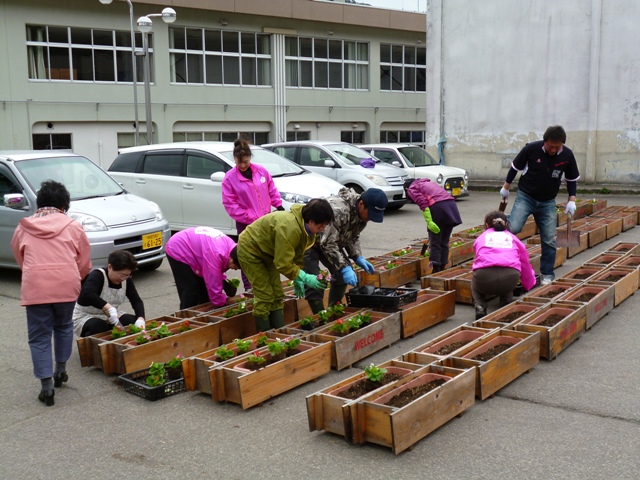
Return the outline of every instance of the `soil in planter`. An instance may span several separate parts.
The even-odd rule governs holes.
[[[502,343],[504,344],[499,344],[489,349],[483,353],[473,357],[473,360],[486,361],[492,358],[505,351],[509,348],[513,346],[513,344],[507,343]]]
[[[572,277],[574,279],[581,280],[589,278],[589,277],[593,275],[590,273],[580,273],[582,274],[577,274]]]
[[[397,408],[401,408],[406,405],[436,388],[447,382],[443,379],[437,379],[430,382],[403,391],[399,394],[391,398],[385,405]]]
[[[640,265],[640,259],[632,259],[625,263],[628,265],[636,265],[634,266]]]
[[[341,332],[333,331],[327,331],[329,332],[325,332],[329,335],[339,337],[343,337],[351,333],[350,331],[342,333]]]
[[[551,327],[555,325],[561,321],[565,318],[561,315],[557,314],[550,314],[544,321],[537,324],[537,325],[547,327]]]
[[[401,378],[401,375],[390,373],[386,373],[380,382],[374,382],[367,379],[362,380],[353,385],[348,389],[341,392],[336,396],[350,400],[358,398],[382,386],[397,380]]]
[[[579,302],[588,302],[592,299],[598,294],[594,293],[591,293],[587,292],[589,293],[585,293],[579,296],[572,300]]]
[[[454,342],[453,343],[446,345],[442,347],[433,354],[437,355],[447,355],[452,352],[456,350],[469,343],[472,340],[468,340],[464,341]]]
[[[619,247],[615,249],[616,251],[621,252],[626,252],[630,250],[630,248],[626,247]]]
[[[544,294],[538,295],[539,298],[552,298],[556,296],[561,293],[561,290],[555,289],[556,290],[551,290],[548,292]]]
[[[526,314],[528,312],[521,310],[517,310],[511,312],[503,317],[494,320],[501,323],[510,323],[515,320]]]
[[[623,274],[609,274],[607,277],[602,279],[602,281],[609,282],[616,282],[625,277],[627,275]]]

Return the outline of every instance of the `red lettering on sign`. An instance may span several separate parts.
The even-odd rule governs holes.
[[[560,339],[563,340],[575,333],[577,329],[578,324],[579,323],[575,322],[573,323],[562,330],[559,335]]]
[[[608,302],[608,300],[609,299],[605,298],[598,304],[594,307],[594,311],[597,313],[598,312],[602,309],[607,306]]]
[[[354,343],[354,348],[356,351],[361,349],[367,346],[380,341],[384,339],[384,330],[382,329],[371,334],[366,337],[359,340]]]

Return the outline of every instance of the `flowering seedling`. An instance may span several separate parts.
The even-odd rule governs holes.
[[[390,261],[384,266],[385,271],[386,270],[389,270],[398,266],[398,264],[394,262]]]
[[[147,330],[142,330],[139,335],[135,338],[135,342],[139,345],[147,343],[151,340],[151,336],[145,331]]]
[[[259,351],[255,351],[255,353],[247,357],[247,362],[254,365],[260,365],[265,364],[266,360],[265,358],[261,356]]]
[[[333,316],[333,318],[337,319],[343,316],[344,314],[344,308],[345,308],[343,304],[339,302],[337,302],[337,303],[329,308],[330,311]]]
[[[349,329],[350,328],[348,323],[345,323],[342,319],[338,319],[330,328],[330,331],[335,332],[340,334],[344,334],[348,333]]]
[[[181,367],[183,355],[182,354],[178,354],[178,355],[174,357],[170,360],[167,362],[165,362],[165,368],[169,368],[174,369]]]
[[[323,283],[325,287],[325,289],[331,279],[331,276],[327,270],[321,270],[319,274],[316,276],[317,280]]]
[[[245,353],[249,351],[250,350],[252,345],[252,341],[250,340],[235,339],[234,342],[239,354]]]
[[[387,370],[383,368],[379,368],[372,363],[364,369],[367,379],[373,382],[381,382],[387,372]]]
[[[318,312],[318,318],[321,324],[324,324],[331,320],[332,313],[330,311],[326,310],[321,310],[323,311]]]
[[[296,348],[300,345],[301,341],[299,338],[293,338],[289,337],[284,340],[284,344],[287,350],[287,351],[291,351],[296,350]]]
[[[182,333],[183,332],[191,330],[192,328],[189,322],[190,321],[185,321],[181,323],[178,328],[178,332]]]
[[[143,328],[136,327],[135,324],[132,324],[127,327],[129,335],[130,334],[136,334],[142,332]]]
[[[300,320],[300,325],[303,326],[313,325],[314,324],[314,320],[312,316],[308,316],[303,318]]]
[[[116,339],[121,338],[127,335],[126,330],[120,325],[115,325],[111,331],[111,339]]]
[[[162,323],[159,329],[155,332],[155,336],[159,338],[165,338],[169,336],[174,335],[173,334],[165,323]]]
[[[234,352],[228,349],[224,346],[222,346],[216,350],[216,355],[221,359],[219,360],[225,361],[231,358],[235,355]]]
[[[269,343],[268,346],[268,350],[271,354],[272,356],[276,356],[281,354],[286,350],[286,346],[284,342],[279,340],[275,342]]]
[[[149,386],[157,386],[165,384],[165,377],[166,373],[164,363],[160,363],[152,362],[149,369],[149,374],[146,381]]]
[[[227,280],[233,287],[237,289],[238,288],[240,284],[240,280],[236,278],[232,279],[227,279]]]
[[[392,252],[392,255],[396,257],[403,256],[407,254],[412,252],[412,249],[409,247],[405,247],[407,248],[400,249]]]
[[[262,332],[258,332],[258,337],[256,341],[256,346],[259,348],[267,345],[268,341],[267,343],[268,338],[267,335]]]

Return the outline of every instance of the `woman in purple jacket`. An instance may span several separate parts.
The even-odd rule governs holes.
[[[513,301],[513,292],[520,280],[526,291],[530,290],[536,284],[535,273],[529,261],[529,256],[525,246],[515,235],[509,232],[507,218],[504,213],[497,211],[488,213],[484,220],[485,230],[474,242],[475,259],[473,263],[472,294],[474,301],[476,316],[476,320],[486,315],[487,297],[496,295],[500,297],[500,307],[504,306]]]
[[[444,270],[448,262],[450,238],[454,227],[461,224],[462,222],[455,200],[445,189],[425,178],[414,180],[407,191],[408,195],[421,209],[428,228],[430,259],[434,273]]]
[[[249,143],[245,140],[239,139],[234,142],[234,158],[236,166],[227,172],[222,183],[222,202],[227,213],[236,222],[237,236],[249,225],[259,218],[269,213],[272,206],[278,210],[284,210],[281,197],[268,171],[263,166],[251,163],[252,152]],[[245,290],[250,289],[250,284],[246,277],[242,274],[243,283]]]

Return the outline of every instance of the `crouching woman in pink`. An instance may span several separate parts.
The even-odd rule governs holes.
[[[491,296],[499,296],[501,307],[513,301],[513,292],[520,280],[526,291],[530,290],[536,284],[535,273],[529,261],[529,256],[525,246],[516,236],[508,231],[508,222],[505,213],[494,211],[486,215],[484,222],[486,230],[476,240],[474,244],[475,258],[473,265],[472,292],[475,308],[476,320],[485,316],[487,311],[487,298]]]

